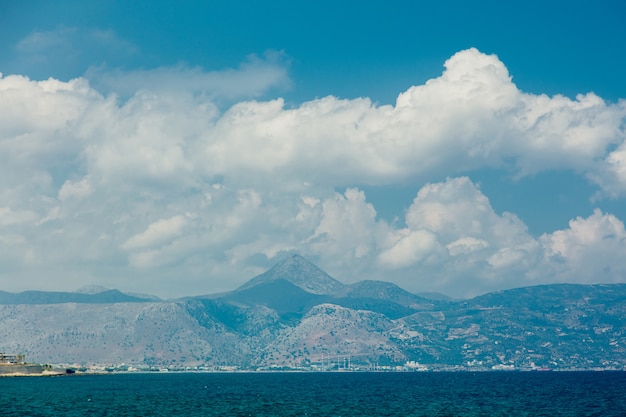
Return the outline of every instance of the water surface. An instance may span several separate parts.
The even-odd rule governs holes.
[[[482,373],[169,373],[91,375],[55,377],[0,378],[0,416],[7,416],[626,416],[626,372],[488,372]]]

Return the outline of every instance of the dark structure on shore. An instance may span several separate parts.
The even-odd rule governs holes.
[[[46,368],[44,365],[36,364],[29,364],[25,362],[25,355],[19,354],[14,354],[0,353],[0,375],[25,375],[42,374]]]

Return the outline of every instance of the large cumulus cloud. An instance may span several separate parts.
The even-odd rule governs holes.
[[[366,278],[391,279],[412,290],[437,289],[457,296],[524,284],[559,281],[582,282],[619,281],[625,268],[623,223],[612,214],[598,212],[571,221],[569,228],[534,238],[515,213],[497,213],[474,181],[459,174],[490,166],[521,176],[546,170],[568,169],[597,184],[599,195],[620,196],[626,191],[624,162],[626,103],[607,103],[592,93],[575,97],[537,95],[519,91],[500,59],[472,49],[457,53],[447,61],[441,76],[401,93],[394,105],[377,105],[366,98],[340,99],[330,96],[289,107],[280,99],[266,101],[244,100],[226,108],[214,98],[226,94],[218,88],[221,80],[256,80],[240,84],[234,95],[254,97],[263,89],[289,81],[279,62],[255,60],[225,74],[180,68],[125,74],[96,75],[113,93],[95,90],[87,79],[34,81],[16,74],[0,77],[0,253],[3,281],[15,287],[73,288],[87,281],[170,295],[229,289],[262,270],[280,253],[296,251],[308,256],[346,282]],[[399,183],[416,183],[416,198],[399,220],[391,224],[380,219],[361,186]],[[138,91],[120,99],[114,88],[125,96],[132,80],[142,78]],[[198,81],[198,91],[191,82],[176,83],[177,74]],[[167,88],[154,87],[156,78],[169,80]],[[591,237],[589,230],[605,230]]]

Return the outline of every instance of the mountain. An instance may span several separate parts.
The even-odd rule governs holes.
[[[437,312],[417,313],[399,320],[398,333],[393,336],[402,339],[403,350],[416,360],[463,364],[467,367],[487,368],[505,366],[527,369],[542,367],[554,369],[626,369],[626,284],[602,285],[566,285],[556,284],[521,288],[497,292],[450,304],[447,308]]]
[[[307,292],[300,287],[285,279],[277,279],[272,281],[262,282],[251,287],[240,289],[221,298],[221,300],[250,306],[259,305],[265,306],[275,311],[280,315],[287,316],[291,316],[295,315],[300,317],[306,313],[313,307],[329,299],[329,297],[315,293]]]
[[[426,299],[438,301],[451,301],[454,299],[451,297],[447,296],[447,295],[436,292],[420,292],[415,294],[419,296]]]
[[[281,279],[288,281],[306,291],[313,294],[324,295],[333,294],[339,291],[343,288],[343,284],[330,276],[315,265],[299,255],[292,255],[279,262],[266,272],[255,277],[250,280],[236,290],[239,291],[248,289],[263,283],[267,283]]]
[[[100,285],[89,285],[80,288],[74,291],[75,293],[84,294],[88,294],[93,295],[101,293],[112,290]],[[158,297],[150,294],[138,293],[134,293],[126,292],[125,295],[148,301],[159,301],[162,300]]]
[[[345,285],[331,277],[315,265],[299,255],[291,255],[266,272],[252,279],[233,292],[221,298],[223,299],[248,305],[260,304],[278,311],[282,318],[300,318],[316,305],[323,303],[331,303],[344,307],[359,310],[367,310],[384,314],[391,318],[398,318],[412,313],[418,310],[432,309],[434,305],[433,301],[412,294],[391,283],[379,281],[363,281],[349,285]]]
[[[155,365],[184,363],[195,364],[203,363],[208,360],[229,361],[236,357],[236,352],[231,352],[232,339],[218,322],[202,325],[189,314],[187,306],[175,303],[147,303],[84,304],[67,303],[26,305],[0,305],[0,332],[3,336],[0,351],[7,352],[23,352],[28,360],[41,363],[112,364],[138,364]]]
[[[407,307],[421,310],[434,308],[435,303],[431,300],[414,294],[407,291],[392,283],[380,281],[367,280],[354,283],[356,284],[346,285],[334,295],[338,296],[354,298],[365,298],[383,300],[389,301]]]
[[[125,294],[117,290],[103,290],[105,291],[94,293],[62,292],[28,291],[18,293],[12,293],[0,291],[0,304],[47,304],[70,303],[93,303],[97,304],[106,303],[141,302],[153,301],[149,299]]]
[[[88,285],[80,288],[74,291],[75,293],[84,294],[97,294],[106,291],[107,291],[111,289],[100,285]]]
[[[381,314],[369,311],[351,309],[332,304],[320,304],[310,310],[296,326],[284,328],[270,344],[264,348],[255,365],[287,367],[309,366],[314,363],[319,363],[325,360],[337,363],[346,359],[368,366],[381,362],[404,363],[406,357],[396,345],[389,342],[387,334],[395,325],[394,321]]]
[[[147,366],[223,368],[233,366],[246,369],[289,368],[322,369],[367,369],[408,365],[413,368],[440,370],[548,369],[626,369],[626,285],[545,285],[494,292],[467,300],[435,299],[415,295],[393,284],[380,281],[364,281],[349,285],[342,284],[300,256],[290,256],[234,291],[227,293],[165,301],[133,297],[113,289],[89,294],[28,291],[17,295],[0,291],[0,352],[25,354],[29,361],[44,363],[94,364]]]

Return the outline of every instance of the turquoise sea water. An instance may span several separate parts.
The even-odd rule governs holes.
[[[179,373],[126,374],[41,377],[0,378],[0,416],[626,416],[626,372],[492,372],[488,373],[207,373],[203,374]]]

